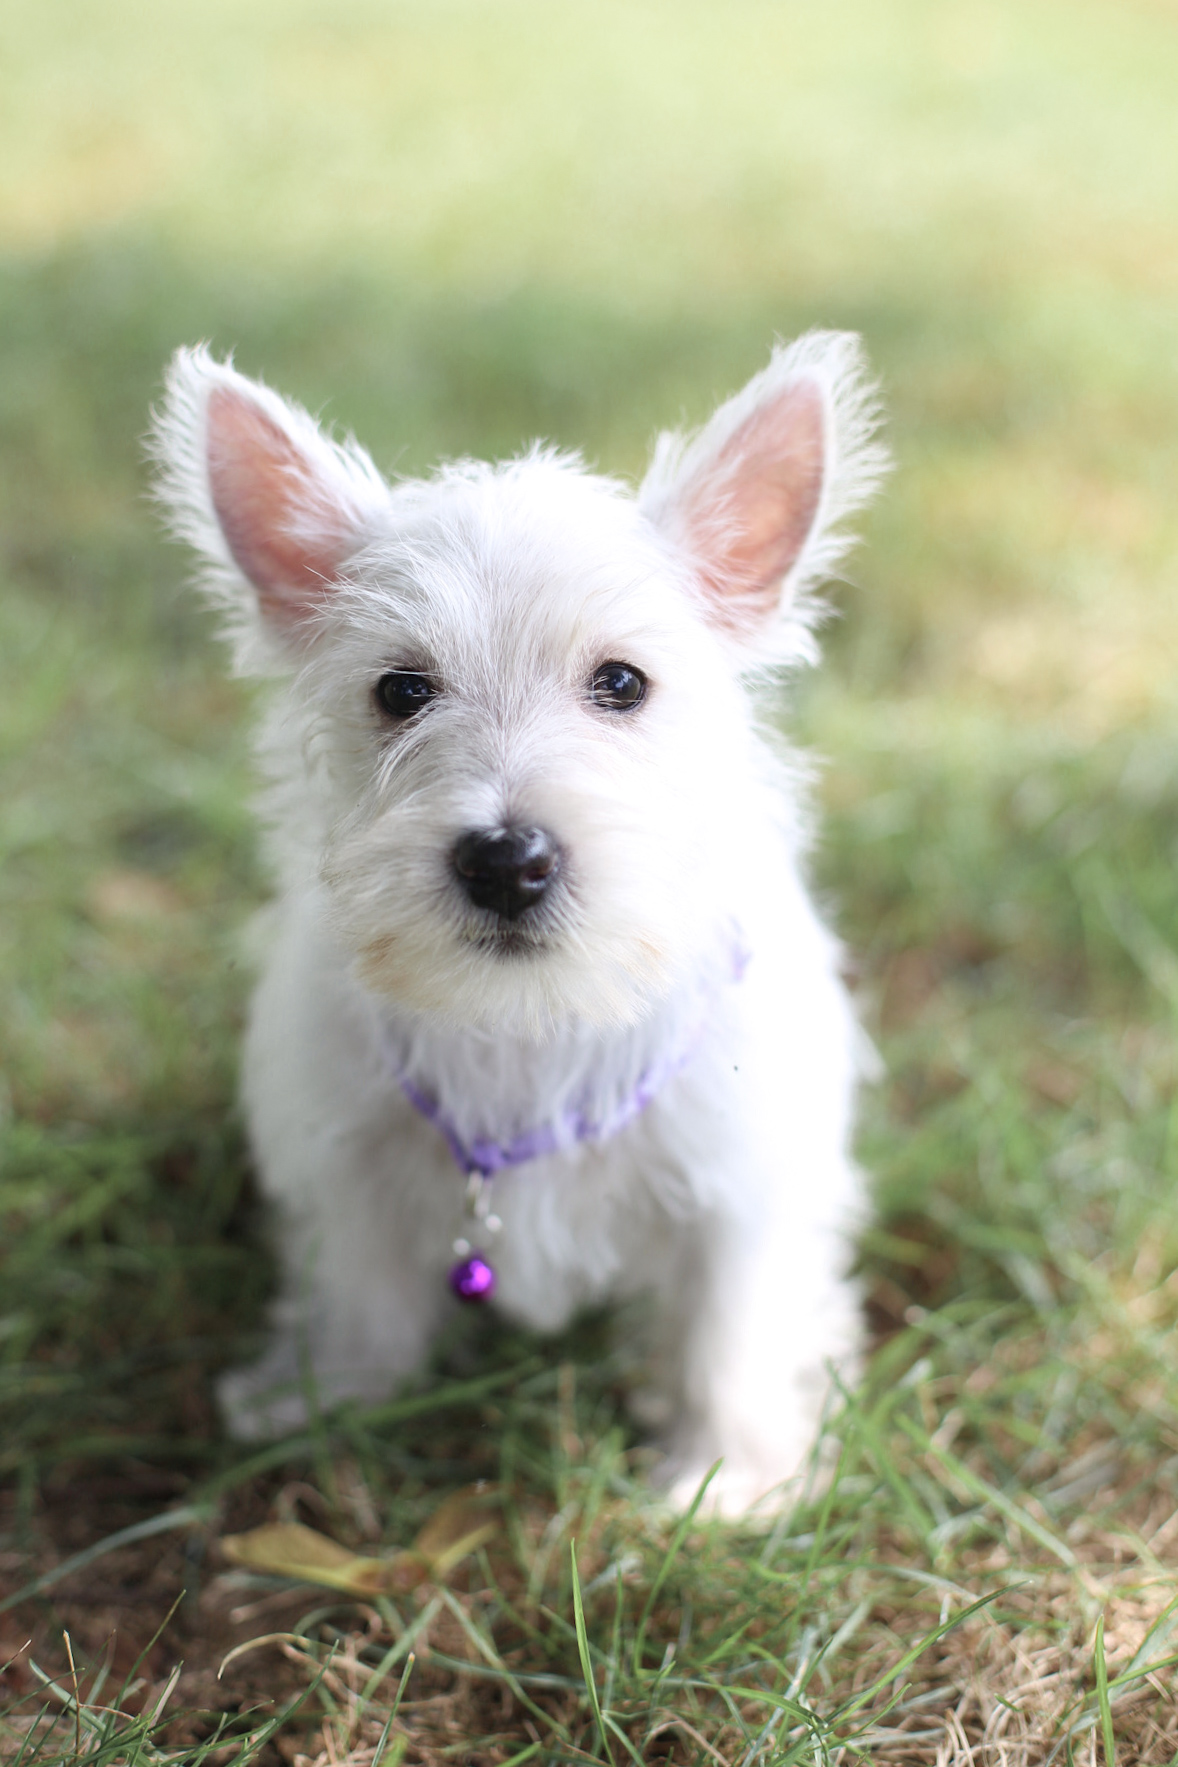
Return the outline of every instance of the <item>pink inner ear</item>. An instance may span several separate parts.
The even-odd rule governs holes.
[[[311,463],[285,432],[254,401],[231,388],[219,387],[210,394],[207,419],[208,470],[214,508],[235,562],[257,589],[264,612],[290,620],[308,612],[331,584],[348,549],[347,523],[342,511],[332,508]]]
[[[802,380],[787,386],[776,399],[755,411],[724,444],[709,466],[707,482],[693,493],[687,522],[690,539],[700,563],[707,588],[725,624],[742,624],[749,614],[768,616],[777,605],[783,580],[797,561],[818,515],[825,470],[825,418],[822,392],[814,381]]]

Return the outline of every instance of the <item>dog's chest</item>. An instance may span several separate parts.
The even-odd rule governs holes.
[[[531,1042],[485,1032],[440,1030],[387,1012],[380,1017],[379,1038],[387,1070],[414,1108],[443,1135],[459,1168],[488,1176],[587,1146],[600,1148],[623,1135],[698,1057],[702,1043],[723,1034],[733,993],[747,959],[740,938],[727,931],[714,955],[635,1025],[614,1031],[577,1023],[559,1028],[548,1038]]]

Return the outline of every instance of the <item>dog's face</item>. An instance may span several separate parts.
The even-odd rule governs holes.
[[[212,563],[222,599],[231,599],[246,661],[290,676],[281,716],[271,726],[269,758],[280,778],[284,838],[309,845],[338,930],[368,987],[403,1007],[442,1021],[537,1037],[570,1018],[597,1024],[634,1022],[727,933],[741,863],[744,782],[755,765],[743,679],[751,664],[796,655],[805,639],[803,588],[832,558],[830,526],[878,463],[863,450],[864,403],[850,403],[848,343],[824,338],[783,354],[685,450],[665,438],[638,500],[568,460],[537,452],[498,468],[465,464],[427,481],[388,487],[358,450],[333,445],[299,412],[199,352],[177,358],[157,436],[176,523]],[[856,484],[836,472],[839,407],[842,435],[859,441]]]
[[[349,565],[349,579],[301,680],[329,751],[338,816],[327,837],[323,871],[339,925],[369,985],[412,1007],[466,1022],[534,1030],[566,1016],[617,1022],[636,1017],[715,928],[715,873],[734,859],[732,830],[713,806],[716,780],[747,724],[730,663],[634,503],[568,466],[540,458],[501,471],[452,476],[403,496],[394,536],[375,542]]]

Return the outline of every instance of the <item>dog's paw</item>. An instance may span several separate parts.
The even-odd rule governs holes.
[[[225,1373],[216,1383],[216,1395],[219,1409],[229,1435],[238,1441],[253,1441],[277,1438],[298,1430],[306,1424],[308,1413],[305,1395],[299,1388],[297,1364],[293,1358],[271,1351],[255,1364]]]
[[[298,1337],[280,1332],[259,1362],[225,1373],[216,1384],[217,1400],[229,1435],[242,1441],[273,1439],[304,1429],[310,1419],[350,1400],[364,1405],[377,1404],[386,1399],[394,1382],[386,1366],[349,1362],[343,1365],[312,1350],[309,1355]]]
[[[781,1443],[759,1454],[704,1452],[697,1445],[668,1453],[655,1477],[669,1506],[680,1514],[690,1509],[704,1486],[697,1513],[704,1516],[768,1526],[786,1510],[821,1497],[829,1487],[837,1463],[839,1443],[832,1434],[801,1437],[787,1446]]]
[[[771,1472],[759,1464],[735,1461],[720,1463],[714,1472],[702,1464],[683,1465],[673,1472],[664,1486],[665,1501],[676,1513],[685,1513],[694,1504],[706,1480],[706,1486],[696,1512],[702,1517],[770,1524],[784,1509],[792,1507],[801,1494],[804,1483],[804,1469],[791,1475]]]
[[[263,1442],[302,1429],[307,1420],[307,1403],[300,1392],[285,1391],[269,1380],[255,1380],[253,1368],[239,1368],[217,1381],[217,1403],[226,1428],[235,1442]]]

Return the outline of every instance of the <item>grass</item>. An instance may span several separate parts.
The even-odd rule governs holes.
[[[54,0],[0,18],[0,1655],[0,1755],[21,1765],[546,1762],[1172,1762],[1178,1755],[1171,1660],[1178,1645],[1178,1225],[1175,596],[1178,374],[1174,350],[1178,23],[1152,0],[734,4],[509,0],[129,8]],[[877,1348],[864,1385],[831,1413],[839,1473],[766,1532],[668,1520],[649,1495],[649,1455],[624,1422],[626,1374],[597,1319],[550,1346],[499,1329],[456,1334],[427,1381],[378,1412],[342,1412],[256,1458],[220,1437],[209,1382],[256,1333],[271,1273],[232,1100],[236,1036],[249,973],[241,932],[264,892],[249,811],[248,693],[223,679],[220,658],[146,505],[138,441],[169,350],[201,335],[366,439],[382,462],[415,471],[441,454],[501,452],[540,432],[633,474],[658,423],[697,416],[761,364],[769,339],[819,322],[861,329],[883,378],[899,467],[839,601],[826,667],[794,700],[792,726],[826,756],[816,877],[853,956],[862,1011],[887,1067],[864,1101],[860,1146],[877,1205],[857,1251]],[[449,1571],[363,1600],[232,1564],[217,1542],[269,1520],[301,1521],[361,1554],[409,1549],[449,1495],[482,1480],[498,1531]]]

